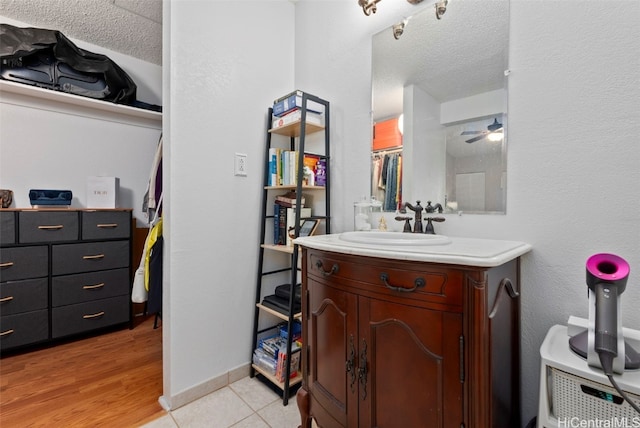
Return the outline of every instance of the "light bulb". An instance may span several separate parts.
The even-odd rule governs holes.
[[[503,139],[503,135],[502,133],[494,132],[492,133],[490,133],[487,138],[491,141],[494,142],[502,141]]]

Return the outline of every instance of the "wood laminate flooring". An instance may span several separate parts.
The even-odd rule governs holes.
[[[134,329],[125,328],[104,334],[61,343],[53,346],[15,354],[7,354],[0,359],[0,427],[137,427],[166,414],[159,404],[158,399],[162,394],[162,328],[153,329],[154,316],[136,319]]]

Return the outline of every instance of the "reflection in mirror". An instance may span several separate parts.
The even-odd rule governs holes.
[[[428,200],[445,205],[447,210],[477,213],[505,213],[506,203],[507,90],[505,72],[507,65],[509,0],[466,0],[449,3],[446,14],[437,21],[431,4],[405,20],[402,35],[396,40],[392,26],[373,36],[373,50],[372,89],[374,132],[372,148],[372,195],[381,200],[386,211],[397,209],[403,201]]]

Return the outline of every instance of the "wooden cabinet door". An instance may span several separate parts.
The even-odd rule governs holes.
[[[323,427],[340,426],[358,426],[358,401],[352,397],[357,397],[357,377],[352,381],[351,373],[355,370],[355,364],[348,365],[352,354],[356,356],[357,324],[357,296],[353,294],[320,283],[308,277],[307,284],[309,304],[308,317],[308,344],[309,348],[307,387],[313,397],[310,404],[312,416],[323,418]],[[325,417],[330,414],[334,419]]]
[[[463,385],[461,379],[461,359],[462,315],[389,302],[365,297],[359,297],[359,324],[358,361],[366,359],[367,363],[366,383],[362,381],[359,386],[359,426],[386,428],[393,427],[460,427],[463,420]]]

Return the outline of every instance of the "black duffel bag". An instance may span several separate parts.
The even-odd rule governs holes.
[[[105,55],[93,53],[79,48],[59,31],[35,28],[22,28],[0,23],[0,78],[7,80],[74,94],[121,104],[133,105],[136,101],[136,85],[126,72]]]

